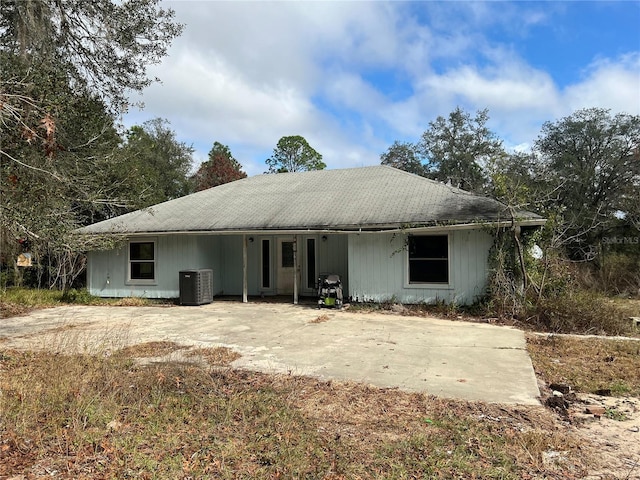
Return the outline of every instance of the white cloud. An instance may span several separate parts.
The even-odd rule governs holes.
[[[328,93],[341,111],[370,112],[372,104],[384,102],[384,97],[355,73],[357,66],[393,65],[399,45],[397,27],[393,21],[393,7],[380,3],[315,3],[311,4],[251,2],[166,2],[176,10],[178,20],[186,23],[185,33],[175,43],[168,58],[152,72],[162,79],[162,85],[154,85],[145,92],[145,118],[160,116],[170,120],[180,139],[197,147],[199,159],[203,159],[214,140],[227,144],[251,175],[265,170],[264,161],[281,136],[300,134],[322,153],[330,167],[358,164],[377,157],[354,141],[353,130],[362,130],[366,127],[357,119],[346,125],[314,105],[314,98]],[[139,123],[144,120],[140,114],[132,114],[128,123]]]
[[[528,35],[531,28],[551,22],[557,13],[563,11],[565,7],[562,2],[543,2],[538,4],[530,2],[426,2],[418,3],[427,15],[430,24],[440,34],[447,32],[462,32],[467,36],[485,37],[484,31],[502,29],[517,37],[523,37]]]
[[[364,80],[358,74],[345,72],[333,76],[327,79],[327,83],[325,89],[327,96],[333,103],[338,104],[343,108],[352,109],[358,112],[374,114],[380,110],[387,102],[385,96],[372,85]]]
[[[146,115],[132,113],[128,121],[138,123],[158,115],[169,119],[180,140],[198,147],[198,160],[204,158],[214,140],[228,145],[249,174],[261,173],[266,168],[263,162],[283,135],[303,135],[322,155],[330,168],[378,163],[380,155],[393,140],[415,141],[437,115],[446,115],[458,105],[468,110],[489,108],[490,125],[510,146],[528,145],[535,139],[544,120],[554,120],[584,106],[601,106],[631,113],[640,113],[639,53],[613,59],[599,59],[586,68],[580,81],[566,87],[559,86],[552,74],[531,65],[506,43],[489,36],[487,28],[500,28],[521,39],[530,29],[552,21],[553,10],[564,7],[495,3],[292,2],[164,2],[176,10],[178,20],[186,23],[185,33],[175,43],[164,63],[150,72],[164,81],[145,91]],[[386,83],[398,81],[402,88],[393,91]]]
[[[484,71],[472,66],[464,66],[441,75],[435,75],[424,80],[422,87],[428,92],[435,92],[453,98],[463,98],[475,105],[485,105],[493,109],[503,111],[529,109],[547,109],[557,101],[557,91],[550,77],[545,73],[515,65],[501,65]]]
[[[568,110],[572,111],[583,108],[593,107],[610,108],[613,113],[623,112],[636,115],[640,115],[640,53],[634,52],[615,59],[597,59],[586,69],[584,81],[565,88],[564,96],[566,100],[565,104]]]
[[[309,36],[305,35],[305,28],[295,10],[283,4],[277,6],[268,2],[165,2],[176,9],[178,19],[187,23],[183,36],[178,39],[171,55],[182,55],[195,50],[202,53],[203,57],[211,56],[224,58],[226,63],[242,72],[247,82],[256,87],[274,82],[288,81],[300,86],[312,81],[317,74],[317,66],[307,54]]]
[[[529,143],[525,142],[520,144],[511,146],[505,145],[506,148],[511,151],[519,153],[526,153],[530,151],[532,147],[533,146]]]
[[[271,131],[285,130],[294,125],[304,129],[311,128],[314,124],[313,107],[306,96],[296,90],[294,85],[276,82],[257,88],[252,85],[243,73],[236,70],[222,59],[211,57],[206,60],[195,52],[184,54],[172,64],[172,68],[164,73],[163,85],[150,88],[145,97],[146,101],[152,105],[149,110],[179,112],[179,118],[198,134],[209,132],[235,140],[240,136],[250,135],[254,143],[267,144],[272,141],[265,129],[266,124]]]
[[[506,145],[528,145],[536,139],[543,122],[556,120],[581,108],[595,107],[610,108],[613,113],[623,112],[640,115],[640,54],[636,53],[622,56],[616,59],[597,59],[586,69],[582,80],[561,89],[549,73],[532,67],[510,53],[498,50],[485,55],[493,60],[489,66],[481,68],[476,65],[463,65],[440,74],[427,75],[418,85],[416,96],[410,101],[397,106],[397,110],[404,111],[409,107],[412,114],[407,123],[399,123],[401,132],[411,129],[410,123],[434,110],[443,116],[457,106],[470,110],[489,108],[490,127],[504,139]]]

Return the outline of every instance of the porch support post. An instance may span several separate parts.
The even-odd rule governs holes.
[[[298,272],[297,249],[297,237],[294,236],[293,245],[293,263],[294,267],[293,270],[294,274],[293,293],[293,301],[294,305],[298,305]]]
[[[247,242],[248,242],[246,234],[243,234],[243,280],[243,295],[242,299],[243,303],[248,303],[248,289],[247,284],[248,286],[247,277]]]

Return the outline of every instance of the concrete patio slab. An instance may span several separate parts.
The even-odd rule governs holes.
[[[522,331],[508,327],[379,313],[364,313],[318,309],[308,305],[217,301],[205,306],[126,307],[67,306],[36,311],[27,316],[0,319],[0,348],[48,348],[95,351],[121,348],[127,345],[156,340],[166,340],[194,346],[227,346],[243,355],[232,366],[265,372],[315,376],[319,378],[363,382],[376,386],[423,392],[449,398],[511,404],[538,404],[539,390]]]

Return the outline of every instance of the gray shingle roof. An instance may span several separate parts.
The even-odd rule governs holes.
[[[169,201],[82,228],[79,233],[127,233],[260,231],[265,230],[365,230],[446,224],[462,224],[478,222],[492,222],[510,219],[504,204],[490,198],[474,195],[459,189],[387,166],[374,166],[348,169],[257,175]],[[542,220],[538,215],[521,211],[518,215],[527,220]]]

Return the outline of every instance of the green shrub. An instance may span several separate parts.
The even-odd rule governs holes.
[[[3,289],[0,296],[0,301],[24,306],[37,308],[42,307],[56,306],[62,303],[62,292],[58,290],[25,288],[21,287],[8,287],[10,288]]]
[[[66,303],[79,304],[89,305],[96,302],[97,297],[92,296],[86,289],[71,289],[64,292],[61,297],[62,301]]]

